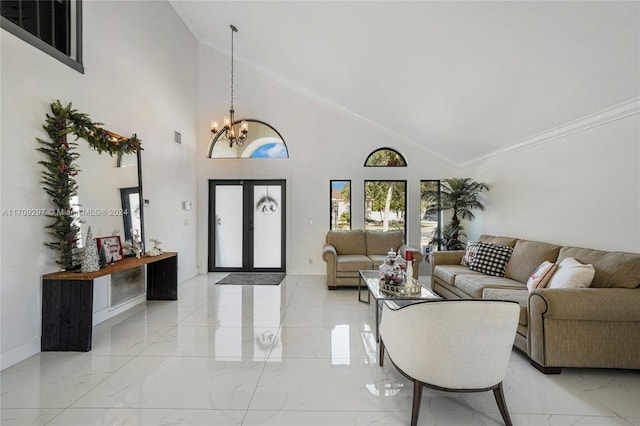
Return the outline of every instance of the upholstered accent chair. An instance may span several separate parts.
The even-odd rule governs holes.
[[[413,402],[411,426],[417,425],[423,386],[427,386],[438,390],[456,392],[469,392],[492,391],[505,424],[512,425],[505,401],[502,384],[506,374],[518,323],[520,309],[518,303],[492,300],[464,300],[460,299],[417,302],[402,307],[388,301],[384,303],[380,327],[379,364],[383,366],[385,349],[395,368],[413,382]]]

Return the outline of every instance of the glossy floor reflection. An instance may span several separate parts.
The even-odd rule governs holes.
[[[256,286],[214,285],[225,274],[211,274],[192,279],[180,285],[178,302],[150,302],[94,327],[93,350],[87,353],[41,353],[0,373],[2,425],[395,425],[409,425],[412,389],[410,382],[394,370],[391,362],[381,368],[376,363],[375,322],[374,307],[358,302],[356,289],[327,290],[322,276],[289,276],[278,286]],[[632,371],[614,370],[565,369],[561,375],[546,376],[535,370],[521,354],[514,350],[504,388],[514,425],[640,425],[640,374]],[[419,425],[499,425],[503,422],[491,393],[461,394],[437,392],[425,388]]]

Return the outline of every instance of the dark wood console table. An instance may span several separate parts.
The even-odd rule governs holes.
[[[93,304],[94,279],[107,275],[146,265],[146,300],[177,300],[177,267],[178,253],[167,252],[157,256],[143,256],[139,259],[134,257],[124,259],[95,272],[88,273],[64,271],[43,275],[42,310],[42,326],[41,351],[90,351],[92,346]]]

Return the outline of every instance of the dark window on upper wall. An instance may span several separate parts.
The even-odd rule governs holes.
[[[370,153],[365,162],[365,167],[406,167],[407,163],[404,157],[397,151],[391,148],[380,148]]]
[[[406,241],[406,181],[376,180],[365,180],[365,230],[387,231],[390,230],[402,230],[405,235]]]
[[[5,30],[78,71],[84,73],[82,61],[82,0],[0,0],[0,26]]]
[[[330,180],[330,230],[351,230],[351,180]]]

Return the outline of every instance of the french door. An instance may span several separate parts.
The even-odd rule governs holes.
[[[209,180],[209,272],[228,271],[259,272],[285,272],[285,211],[286,180]]]

